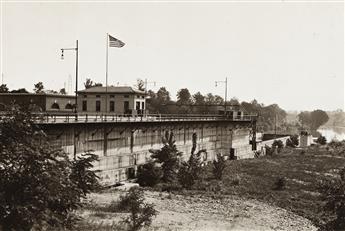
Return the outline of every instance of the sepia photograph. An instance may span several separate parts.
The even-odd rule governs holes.
[[[345,231],[345,151],[344,0],[118,0],[0,0],[0,231],[293,231]]]

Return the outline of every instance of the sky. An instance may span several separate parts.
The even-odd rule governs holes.
[[[344,109],[344,2],[291,2],[287,1],[276,2],[107,2],[1,2],[1,65],[2,81],[11,89],[25,88],[32,92],[34,83],[42,81],[46,89],[58,90],[66,86],[68,90],[70,81],[74,90],[75,74],[75,51],[65,51],[65,60],[60,60],[61,48],[75,47],[75,41],[79,40],[79,89],[83,88],[86,77],[105,84],[106,54],[106,33],[126,43],[123,48],[109,48],[109,84],[133,86],[138,78],[156,82],[156,86],[148,83],[148,88],[156,91],[162,86],[166,87],[174,100],[177,90],[187,87],[192,94],[199,91],[203,94],[210,93],[224,96],[224,84],[215,85],[215,81],[222,81],[228,78],[228,98],[236,97],[241,101],[250,101],[254,99],[266,105],[276,103],[285,110],[309,110],[320,109],[327,110]]]

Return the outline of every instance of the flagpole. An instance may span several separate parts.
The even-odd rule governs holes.
[[[109,39],[109,35],[107,32],[106,45],[106,95],[105,112],[107,112],[108,96],[107,97],[108,85],[108,55]]]

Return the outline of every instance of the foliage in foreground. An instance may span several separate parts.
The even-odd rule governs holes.
[[[90,171],[92,161],[96,160],[96,157],[90,154],[73,161],[69,160],[67,154],[60,150],[53,149],[49,144],[47,136],[34,122],[35,119],[29,111],[22,111],[18,106],[12,106],[1,118],[0,127],[0,229],[9,230],[29,230],[33,227],[40,229],[43,227],[61,227],[70,228],[76,219],[72,212],[81,205],[81,200],[97,183],[97,178],[95,174]]]
[[[326,215],[326,217],[332,217],[322,228],[324,230],[345,230],[345,167],[340,172],[340,177],[334,179],[323,181],[320,186],[320,189],[322,197],[321,198],[326,202],[323,208]]]
[[[125,196],[121,196],[120,201],[120,207],[126,209],[130,214],[124,221],[129,227],[129,231],[135,231],[139,230],[143,227],[148,226],[152,223],[152,218],[158,214],[158,211],[154,209],[153,204],[149,204],[144,202],[144,193],[142,189],[138,187],[132,187],[129,191]]]

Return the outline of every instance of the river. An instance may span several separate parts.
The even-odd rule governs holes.
[[[345,140],[345,127],[322,127],[317,130],[317,131],[321,133],[323,137],[324,136],[325,136],[327,140],[327,142],[330,142],[332,140],[336,140],[340,141]]]

